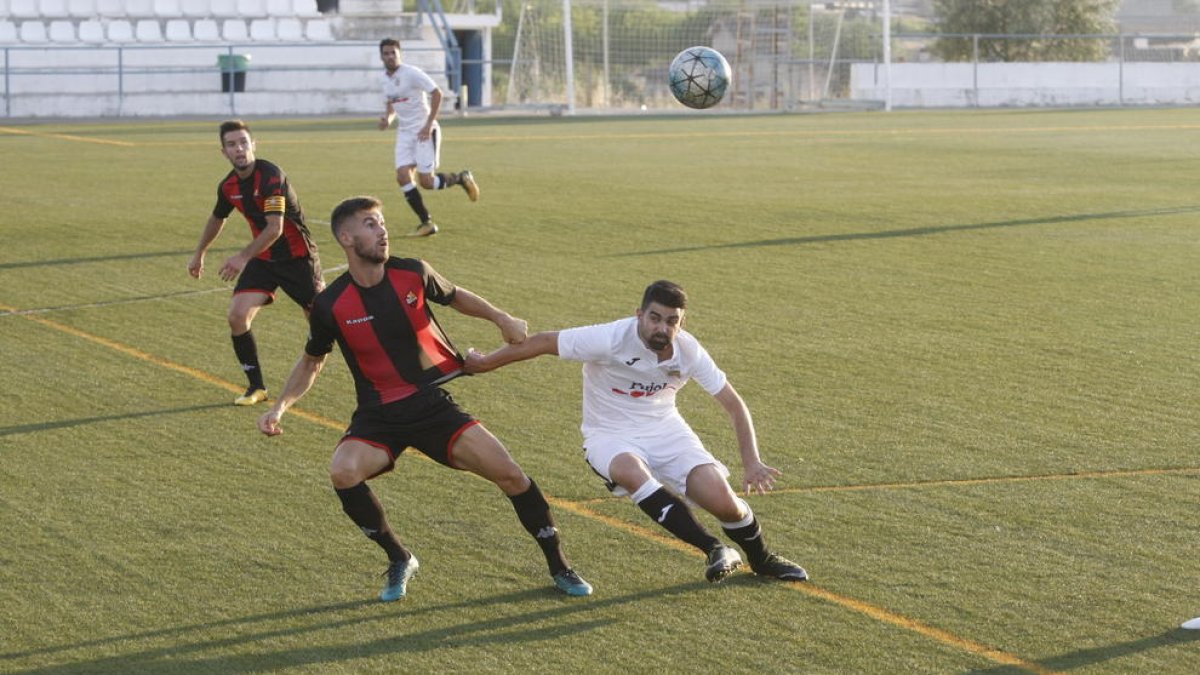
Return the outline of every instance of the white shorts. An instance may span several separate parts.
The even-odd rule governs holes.
[[[680,495],[686,495],[686,480],[691,471],[699,466],[712,463],[726,479],[730,476],[729,469],[706,449],[697,435],[690,429],[684,429],[653,437],[621,437],[598,434],[585,439],[584,447],[585,459],[596,473],[606,480],[612,493],[617,496],[626,496],[630,493],[613,482],[609,469],[614,458],[623,453],[631,453],[642,459],[649,468],[654,478]]]
[[[416,131],[397,130],[395,149],[395,165],[397,169],[408,166],[415,166],[418,173],[432,174],[439,165],[441,136],[439,126],[435,122],[429,139],[425,141],[418,141]]]

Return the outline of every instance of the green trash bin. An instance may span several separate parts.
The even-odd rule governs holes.
[[[239,54],[224,54],[218,56],[218,67],[221,73],[222,80],[222,92],[243,92],[245,88],[245,74],[249,67],[250,56]]]

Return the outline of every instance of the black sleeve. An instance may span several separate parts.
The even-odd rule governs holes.
[[[427,300],[442,305],[448,305],[453,302],[456,291],[456,286],[442,276],[430,265],[426,261],[421,261],[425,292]]]
[[[315,302],[309,318],[310,329],[305,351],[308,355],[316,357],[324,356],[331,352],[337,336],[333,321],[331,312]]]
[[[218,218],[225,219],[230,215],[234,208],[233,204],[226,198],[221,188],[222,183],[218,185],[216,203],[213,208],[212,215]]]

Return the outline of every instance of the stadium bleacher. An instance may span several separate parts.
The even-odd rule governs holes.
[[[283,43],[325,42],[334,40],[331,22],[317,10],[317,0],[0,0],[0,46],[17,46],[129,44],[165,45],[219,42],[260,42]]]

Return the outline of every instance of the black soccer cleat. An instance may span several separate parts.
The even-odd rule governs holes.
[[[730,547],[719,544],[707,554],[705,577],[711,583],[719,582],[731,574],[742,564],[742,560],[738,552]]]
[[[751,562],[751,570],[758,575],[788,581],[808,581],[808,575],[805,569],[799,565],[774,553],[770,553],[762,560],[757,562]]]

